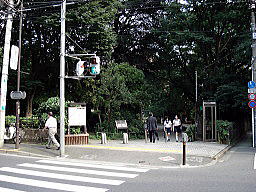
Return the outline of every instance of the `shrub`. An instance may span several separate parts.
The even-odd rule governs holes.
[[[218,138],[220,143],[228,143],[230,142],[229,133],[232,128],[233,124],[234,123],[224,120],[217,120],[216,125],[218,134]]]
[[[196,126],[194,125],[190,125],[186,130],[186,132],[188,136],[190,141],[194,141],[195,139],[196,130]]]
[[[10,116],[6,116],[5,121],[5,123],[7,127],[11,125],[11,123],[16,123],[16,116],[12,116],[14,115]]]

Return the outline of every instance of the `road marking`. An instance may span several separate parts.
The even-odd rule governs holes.
[[[256,169],[256,154],[255,152],[254,163],[254,169]]]
[[[82,163],[74,162],[61,161],[45,160],[40,160],[36,162],[43,163],[53,164],[60,165],[65,165],[74,166],[85,167],[94,168],[107,169],[123,171],[140,172],[145,172],[149,171],[149,169],[135,168],[126,167],[116,166],[103,165],[91,164]]]
[[[89,145],[85,145],[81,147],[89,148],[93,148],[106,149],[121,150],[137,151],[149,151],[164,152],[173,152],[180,153],[183,151],[179,150],[163,149],[155,149],[145,148],[129,147],[121,147],[105,146]],[[187,152],[189,152],[188,150]]]
[[[61,167],[51,166],[35,164],[25,163],[23,164],[19,164],[18,166],[33,168],[45,169],[50,170],[69,172],[80,173],[88,174],[99,175],[105,176],[120,177],[130,178],[134,178],[138,176],[138,174],[122,173],[114,172],[100,171],[94,170],[90,170],[74,168]]]
[[[160,157],[157,159],[167,162],[168,161],[172,161],[176,160],[176,159],[170,156],[165,156],[167,157]]]
[[[64,174],[60,174],[44,172],[30,170],[20,169],[8,167],[2,167],[1,169],[0,167],[0,171],[15,173],[27,175],[43,177],[56,179],[56,178],[65,180],[69,180],[82,182],[91,183],[105,184],[110,185],[119,185],[125,182],[126,181],[116,180],[104,179],[87,177],[77,176],[72,175],[72,176]]]
[[[0,181],[6,182],[19,184],[37,187],[60,190],[74,192],[103,192],[108,191],[108,189],[102,188],[89,187],[83,186],[73,185],[61,183],[51,182],[38,180],[21,178],[20,177],[16,177],[4,175],[0,175]]]
[[[4,188],[0,187],[0,191],[3,192],[26,192],[24,191],[23,191],[11,189]]]
[[[0,148],[0,151],[4,151],[9,152],[7,151],[11,152],[15,152],[20,150],[18,149],[6,149]]]

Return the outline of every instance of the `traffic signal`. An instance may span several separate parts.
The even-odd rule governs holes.
[[[100,74],[100,58],[97,56],[94,56],[90,57],[90,74],[92,75],[96,75]]]
[[[84,67],[85,69],[84,63],[85,62],[80,60],[77,64],[76,67],[76,72],[77,76],[81,76],[84,72]]]

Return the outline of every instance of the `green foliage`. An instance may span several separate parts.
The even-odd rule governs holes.
[[[104,121],[101,126],[110,131],[114,131],[115,127],[114,124],[114,120],[123,119],[128,119],[130,114],[122,114],[122,112],[127,111],[132,114],[136,111],[140,113],[141,100],[143,96],[142,92],[144,84],[144,75],[142,71],[125,63],[121,64],[112,63],[102,72],[101,77],[101,82],[100,86],[97,90],[97,101],[95,104],[95,108],[101,107],[103,112],[105,110]],[[134,116],[133,119],[138,119],[138,117]]]
[[[50,97],[45,101],[41,103],[36,111],[38,117],[40,117],[44,123],[47,120],[48,116],[48,112],[53,112],[53,116],[59,121],[60,117],[59,110],[60,110],[59,97]],[[66,127],[68,123],[67,113],[68,115],[67,110],[68,104],[71,102],[67,101],[65,103],[65,115],[66,115],[65,119],[65,123]],[[73,132],[77,132],[76,130]]]
[[[232,130],[233,123],[228,121],[222,120],[217,120],[216,125],[218,134],[219,142],[222,143],[229,143],[230,141],[229,135],[230,133],[231,128]]]
[[[70,129],[70,133],[73,134],[80,134],[81,132],[81,128],[79,127],[74,127],[76,128],[72,127]]]
[[[215,94],[216,96],[216,100],[218,104],[220,111],[227,112],[231,110],[235,110],[237,109],[244,110],[245,107],[247,107],[247,95],[246,91],[247,89],[245,86],[241,85],[237,82],[232,82],[225,84],[218,87],[217,86],[217,90]]]
[[[28,128],[28,129],[32,128],[36,129],[41,128],[43,128],[44,124],[44,123],[41,118],[40,120],[38,117],[33,116],[31,117],[20,117],[20,127],[23,128]],[[10,126],[11,124],[15,124],[16,122],[16,116],[6,116],[6,126]]]
[[[5,122],[6,126],[9,126],[14,123],[15,125],[16,121],[16,116],[10,115],[12,116],[6,116],[5,118]]]
[[[93,1],[76,1],[74,5],[68,5],[66,23],[68,27],[66,33],[71,38],[67,38],[67,54],[71,53],[69,45],[75,46],[75,53],[91,53],[96,52],[102,59],[102,73],[94,79],[88,79],[77,81],[66,79],[66,96],[69,100],[87,103],[88,108],[94,108],[100,118],[98,122],[93,118],[91,125],[103,123],[99,126],[113,132],[115,128],[114,119],[126,119],[131,129],[136,132],[140,131],[140,116],[141,110],[150,110],[157,116],[170,115],[187,112],[189,115],[195,106],[195,70],[198,75],[198,105],[201,105],[203,100],[216,100],[220,113],[233,118],[240,117],[246,106],[245,85],[251,75],[249,69],[251,58],[251,38],[248,32],[250,25],[250,9],[248,9],[249,2],[237,3],[227,1],[213,2],[209,0],[200,1],[188,0],[183,4],[173,1],[129,0],[125,1],[113,0],[97,0]],[[53,98],[59,93],[59,52],[60,36],[59,7],[48,7],[44,9],[33,9],[29,11],[24,19],[23,48],[21,60],[22,74],[21,89],[27,92],[27,100],[38,110],[33,110],[46,121],[48,111],[52,111],[58,119],[59,114],[58,98]],[[9,90],[16,90],[16,72],[10,71],[8,84]],[[66,75],[73,75],[74,59],[66,58]],[[14,20],[13,25],[13,39],[18,39],[18,21]],[[0,38],[1,48],[4,43],[4,34]],[[33,0],[28,6],[36,7]],[[7,100],[7,105],[13,104],[11,100]],[[7,113],[14,114],[14,108]],[[0,26],[5,26],[3,19]],[[0,57],[2,57],[2,51],[0,47]],[[81,47],[81,52],[77,45]],[[25,110],[25,106],[20,109]]]
[[[195,140],[196,130],[196,126],[194,125],[190,125],[186,130],[186,132],[188,136],[190,141],[194,141]]]
[[[41,121],[43,120],[37,117],[31,116],[33,117],[21,117],[20,119],[20,123],[22,128],[26,128],[30,129],[32,128],[37,129],[42,128],[44,127],[44,123],[46,122]]]
[[[59,113],[59,97],[52,97],[48,99],[47,100],[47,101],[41,103],[38,109],[37,108],[37,112],[41,114],[44,113],[53,112],[53,114],[55,114]]]

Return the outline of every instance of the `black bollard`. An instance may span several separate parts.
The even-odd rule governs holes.
[[[181,165],[186,165],[186,143],[183,139],[183,164]]]
[[[188,142],[188,137],[186,133],[182,133],[182,137],[183,149],[183,161],[182,165],[186,165],[186,142]]]

